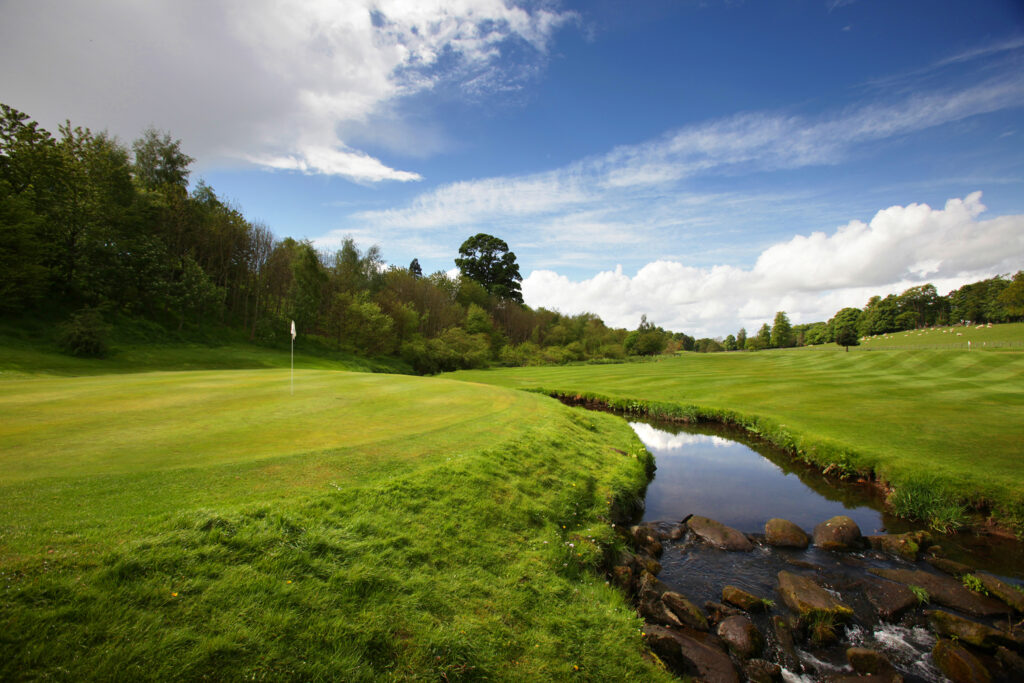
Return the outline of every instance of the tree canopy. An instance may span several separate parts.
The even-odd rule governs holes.
[[[464,241],[459,250],[460,257],[454,260],[463,275],[480,284],[490,293],[502,299],[507,299],[523,304],[523,299],[520,286],[521,278],[515,254],[509,250],[507,243],[499,238],[483,233],[479,233]]]

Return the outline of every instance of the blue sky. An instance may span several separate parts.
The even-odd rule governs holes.
[[[363,247],[379,243],[388,262],[404,266],[417,257],[426,271],[451,269],[461,241],[479,231],[501,236],[518,256],[527,304],[570,312],[593,311],[614,325],[634,327],[642,313],[666,327],[703,335],[724,335],[743,326],[754,329],[784,309],[796,323],[825,319],[841,307],[930,280],[943,292],[971,280],[1024,268],[1024,8],[1018,0],[975,2],[844,0],[505,3],[500,0],[408,0],[220,3],[103,1],[77,7],[52,0],[7,6],[0,34],[0,100],[30,114],[52,130],[64,118],[132,140],[149,124],[170,131],[196,159],[195,174],[279,236],[305,237],[330,250],[349,234]]]

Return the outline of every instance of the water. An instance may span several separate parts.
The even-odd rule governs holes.
[[[766,521],[774,516],[788,519],[810,533],[816,525],[836,515],[851,516],[865,535],[913,531],[927,527],[886,513],[883,496],[869,483],[827,477],[815,468],[798,462],[785,452],[753,439],[740,429],[714,424],[690,425],[636,421],[629,424],[655,458],[657,468],[646,494],[646,506],[642,521],[678,521],[690,514],[706,516],[748,533],[763,533]],[[941,536],[933,534],[947,557],[1005,578],[1024,579],[1024,543],[997,536],[962,533]]]

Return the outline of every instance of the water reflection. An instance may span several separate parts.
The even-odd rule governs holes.
[[[647,490],[645,520],[678,520],[691,513],[708,516],[746,532],[763,532],[765,522],[772,517],[783,517],[808,530],[820,522],[839,514],[852,517],[866,534],[884,529],[881,501],[867,488],[853,492],[845,486],[837,486],[810,468],[800,472],[785,454],[758,452],[737,440],[744,438],[738,434],[724,435],[721,428],[687,427],[687,431],[671,431],[664,426],[632,421],[631,426],[656,459],[657,471]]]

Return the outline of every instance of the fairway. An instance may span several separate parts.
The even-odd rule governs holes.
[[[833,346],[752,353],[692,354],[647,363],[589,366],[501,369],[452,373],[450,377],[517,388],[538,388],[572,394],[586,392],[612,398],[662,402],[767,419],[773,428],[783,430],[811,460],[819,446],[847,451],[855,467],[869,468],[893,484],[934,479],[937,485],[974,504],[990,503],[1006,521],[1020,523],[1024,516],[1024,353],[921,350],[846,353]]]
[[[23,376],[0,383],[0,624],[0,678],[153,679],[439,680],[467,674],[500,680],[551,679],[582,671],[604,680],[662,680],[666,675],[641,657],[640,620],[599,573],[606,547],[620,543],[609,518],[630,508],[646,481],[647,455],[623,420],[609,416],[584,414],[535,394],[442,379],[316,370],[296,372],[293,396],[287,370],[269,369],[64,377]]]

